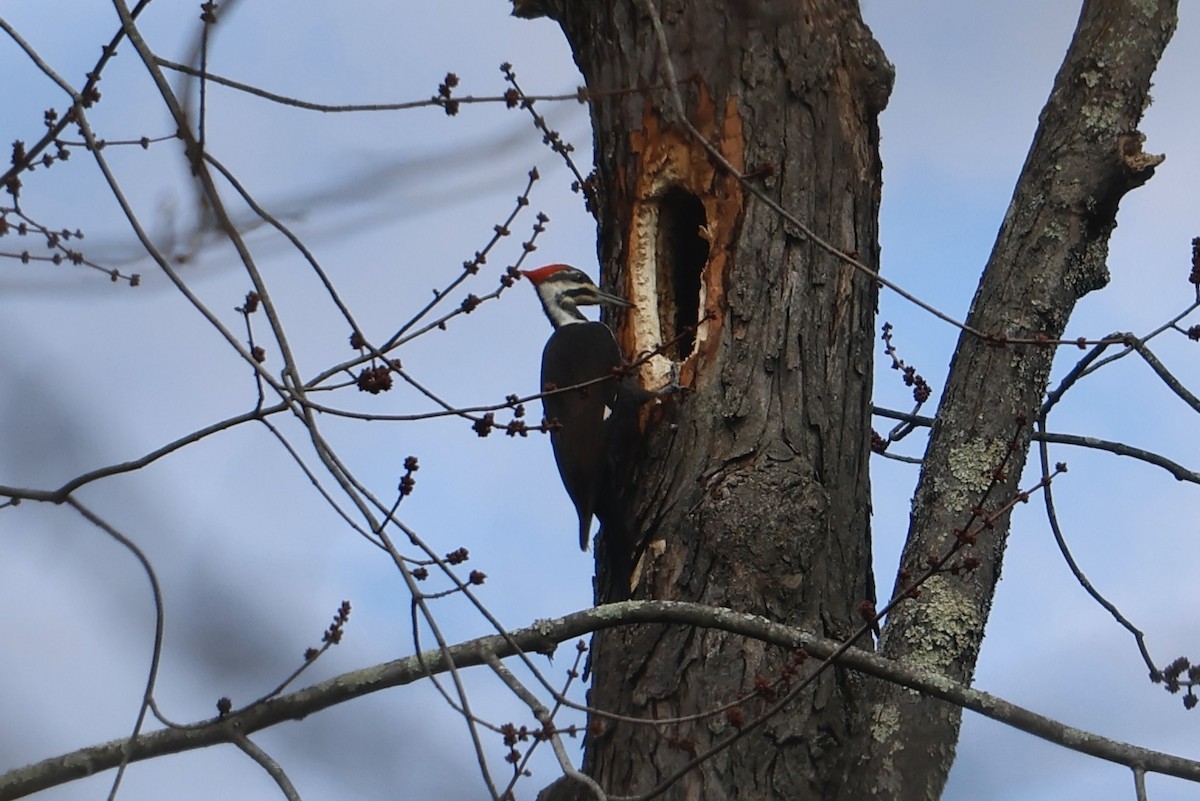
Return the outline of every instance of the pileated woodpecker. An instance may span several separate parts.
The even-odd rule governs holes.
[[[602,323],[587,320],[577,306],[605,304],[622,307],[632,307],[627,301],[600,290],[585,273],[568,265],[554,264],[523,273],[534,286],[546,314],[555,329],[543,351],[541,370],[541,392],[551,392],[542,398],[545,418],[558,424],[551,432],[551,441],[562,481],[578,512],[580,547],[587,551],[593,515],[601,518],[602,529],[606,523],[601,496],[606,480],[612,436],[609,417],[623,395],[649,393],[626,389],[614,371],[623,364],[623,357],[610,329]],[[552,392],[583,384],[588,385],[562,392]]]

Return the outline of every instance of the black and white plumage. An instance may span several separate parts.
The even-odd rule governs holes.
[[[585,273],[568,265],[556,264],[523,273],[533,285],[554,330],[544,349],[541,368],[541,391],[550,393],[543,397],[544,417],[557,425],[551,432],[551,442],[562,481],[578,513],[580,546],[587,550],[593,516],[598,516],[605,526],[602,498],[610,459],[611,435],[609,418],[624,390],[616,370],[623,365],[623,357],[610,329],[602,323],[587,320],[577,306],[605,304],[630,308],[629,302],[600,290]],[[560,393],[552,390],[588,385]]]

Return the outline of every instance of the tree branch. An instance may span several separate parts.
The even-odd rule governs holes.
[[[1163,469],[1170,473],[1177,480],[1200,484],[1200,472],[1194,471],[1168,458],[1157,453],[1123,443],[1086,436],[1053,432],[1034,431],[1032,441],[1053,444],[1062,444],[1104,451],[1117,455],[1136,459]],[[932,427],[934,420],[930,417],[910,414],[877,406],[872,408],[874,414],[885,418],[905,421],[915,426]]]
[[[0,801],[17,798],[118,766],[125,746],[130,745],[130,762],[229,742],[230,725],[246,736],[288,720],[297,720],[352,699],[424,679],[430,673],[446,673],[452,662],[459,669],[488,664],[490,659],[511,657],[519,650],[544,652],[554,645],[612,626],[646,623],[674,623],[722,630],[788,648],[801,648],[822,659],[834,653],[840,643],[758,616],[686,602],[629,601],[582,610],[557,619],[542,620],[505,635],[487,636],[345,674],[224,718],[215,718],[187,728],[161,730],[139,736],[133,743],[123,738],[62,755],[0,775]],[[1200,762],[1146,749],[1077,729],[933,673],[909,667],[852,647],[838,661],[839,665],[954,704],[1075,751],[1126,766],[1200,782]]]

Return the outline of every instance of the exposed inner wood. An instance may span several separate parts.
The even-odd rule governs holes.
[[[680,336],[680,342],[649,361],[641,370],[640,382],[649,389],[658,389],[670,383],[674,361],[680,383],[691,387],[697,373],[697,362],[712,357],[712,344],[724,313],[724,287],[729,250],[741,215],[743,198],[739,183],[716,170],[707,151],[676,126],[665,126],[655,106],[645,103],[642,129],[630,134],[630,145],[638,164],[626,277],[628,297],[635,305],[618,337],[626,353],[634,355],[648,352]],[[741,121],[733,97],[727,102],[721,115],[703,87],[695,124],[739,170],[743,169],[744,143]],[[696,327],[691,335],[684,329]]]

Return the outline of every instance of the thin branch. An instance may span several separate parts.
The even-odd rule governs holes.
[[[1113,617],[1113,619],[1133,635],[1139,651],[1153,678],[1161,675],[1146,646],[1144,633],[1125,617],[1118,608],[1100,593],[1085,575],[1072,555],[1058,520],[1050,487],[1048,483],[1044,490],[1044,500],[1048,522],[1055,540],[1064,560],[1082,588]],[[1047,476],[1050,465],[1047,444],[1044,438],[1039,444],[1038,450],[1042,474]],[[1038,419],[1036,431],[1040,434],[1043,430],[1044,421]]]
[[[530,180],[522,194],[518,195],[515,207],[504,223],[494,226],[494,234],[482,250],[476,251],[473,258],[463,263],[463,271],[440,290],[434,289],[434,298],[406,322],[382,345],[376,348],[363,337],[359,344],[363,351],[359,356],[324,370],[304,385],[306,390],[312,390],[333,376],[365,363],[380,360],[387,362],[388,352],[436,329],[443,329],[450,320],[473,311],[481,304],[498,298],[520,275],[518,268],[536,248],[535,241],[544,230],[549,218],[539,211],[530,236],[522,245],[522,252],[515,264],[509,267],[500,279],[500,285],[492,292],[480,297],[469,295],[456,308],[410,333],[409,329],[413,327],[469,277],[477,274],[490,252],[500,240],[511,232],[511,225],[523,207],[528,205],[528,194],[537,176],[536,169],[529,172]]]
[[[1083,377],[1090,373],[1092,365],[1112,343],[1106,341],[1092,347],[1090,351],[1076,363],[1055,388],[1049,392],[1039,412],[1039,416],[1043,419],[1061,399],[1068,390]]]
[[[365,529],[351,518],[349,514],[334,499],[331,494],[321,483],[314,471],[310,469],[298,452],[277,427],[273,425],[267,420],[263,418],[262,423],[279,442],[316,490],[336,514],[353,530],[374,546],[384,550],[382,543],[374,537]]]
[[[136,558],[147,576],[151,586],[155,610],[155,635],[145,689],[133,730],[129,737],[121,741],[120,758],[109,796],[109,801],[115,799],[126,767],[130,761],[151,703],[161,658],[165,621],[165,610],[160,585],[153,567],[147,557],[135,543],[86,507],[76,499],[72,498],[67,502],[86,519],[124,547]],[[0,797],[3,788],[0,784]]]
[[[608,796],[596,781],[575,768],[563,744],[562,739],[555,727],[552,712],[505,667],[495,653],[489,653],[484,656],[487,664],[514,694],[531,709],[535,718],[542,726],[542,735],[549,741],[564,775],[587,788],[598,801],[606,801]]]
[[[438,623],[417,585],[415,578],[382,526],[378,532],[408,586],[411,598],[412,631],[415,647],[420,649],[420,632],[418,612],[424,619],[438,645],[438,655],[443,659],[458,697],[457,703],[435,677],[436,671],[418,649],[416,656],[418,663],[425,675],[452,708],[459,712],[466,723],[481,775],[492,799],[500,801],[500,797],[490,772],[478,728],[479,721],[472,711],[470,701],[452,647],[445,638]]]
[[[512,638],[507,629],[473,591],[469,583],[463,581],[454,571],[448,561],[433,550],[416,531],[395,518],[389,511],[386,519],[404,533],[412,544],[419,548],[454,585],[455,589],[464,596],[512,649],[511,653],[517,655],[524,665],[545,689],[555,697],[558,702],[575,707],[573,703],[566,699],[564,693],[559,693],[527,653],[527,648],[521,646]],[[430,614],[424,603],[424,597],[408,569],[397,561],[415,602],[420,600],[423,613]],[[548,655],[553,653],[555,643],[542,644],[532,650]],[[380,536],[387,542],[394,559],[399,558],[385,532],[379,531]],[[459,713],[466,714],[466,710],[458,709]],[[414,641],[419,643],[419,637],[414,636]],[[453,705],[453,701],[447,697],[447,701]],[[435,687],[442,690],[435,681]],[[371,502],[376,502],[372,495]]]
[[[1139,767],[1134,767],[1132,771],[1135,785],[1135,793],[1136,801],[1148,801],[1148,797],[1145,784],[1145,770]]]
[[[326,104],[283,95],[271,92],[258,87],[155,56],[155,62],[158,66],[195,77],[205,77],[211,82],[277,103],[302,109],[327,113],[339,113],[395,111],[432,107],[445,108],[448,99],[439,97],[416,101],[356,104]],[[585,102],[591,98],[616,96],[653,91],[663,87],[655,86],[646,88],[633,88],[602,91],[591,91],[581,88],[572,93],[528,96],[531,101],[566,101]],[[512,101],[508,95],[494,96],[456,96],[448,100],[456,104],[499,104],[510,105]]]
[[[1194,411],[1200,413],[1200,400],[1183,385],[1157,358],[1146,345],[1144,340],[1135,340],[1131,345],[1165,384]]]
[[[533,168],[528,173],[526,186],[516,199],[514,207],[503,222],[493,227],[493,235],[481,250],[477,251],[473,259],[464,263],[462,272],[440,291],[436,292],[434,298],[399,328],[379,350],[386,352],[395,346],[411,340],[435,327],[439,327],[449,320],[449,315],[405,337],[404,335],[426,316],[432,309],[443,301],[450,293],[471,276],[475,275],[485,262],[488,255],[501,239],[509,235],[513,224],[522,211],[529,206],[529,196],[534,184],[540,178],[537,169]],[[550,218],[539,212],[532,236],[525,244],[520,262],[534,249],[533,244]],[[494,292],[497,296],[509,285],[503,284]],[[461,307],[450,314],[454,316],[462,311]]]
[[[516,74],[511,64],[506,63],[500,66],[502,72],[520,100],[519,106],[529,111],[534,125],[543,135],[543,142],[559,155],[575,178],[573,188],[580,192],[585,200],[585,206],[595,219],[599,217],[599,205],[594,188],[581,173],[570,154],[574,148],[563,141],[560,134],[550,128],[543,115],[539,114],[534,107],[535,99],[525,94],[516,80]]]
[[[72,98],[72,104],[82,102],[82,96],[47,63],[43,60],[37,52],[4,18],[0,16],[0,27],[18,46],[33,63],[40,70],[65,93]]]
[[[267,772],[277,784],[288,801],[302,801],[300,796],[282,768],[279,764],[235,727],[230,727],[229,732],[230,740],[241,750],[249,756]]]
[[[77,476],[54,490],[38,490],[0,485],[0,496],[50,503],[61,503],[67,500],[75,490],[100,479],[138,470],[177,450],[217,433],[252,420],[265,420],[269,416],[286,409],[286,405],[281,403],[275,406],[251,411],[222,420],[192,432],[134,460],[99,468]]]
[[[888,459],[911,465],[921,465],[924,461],[922,457],[909,456],[900,454],[895,454],[888,451],[876,451],[875,455]]]
[[[1177,326],[1179,322],[1200,307],[1200,285],[1196,289],[1198,298],[1183,310],[1167,321],[1163,323],[1146,335],[1140,338],[1142,344],[1149,341],[1168,330],[1179,330]],[[1127,341],[1131,334],[1126,334],[1121,343],[1128,345],[1123,350],[1097,362],[1085,371],[1085,374],[1089,374],[1112,362],[1125,356],[1134,351],[1134,347]]]
[[[1070,445],[1104,451],[1120,456],[1129,457],[1166,470],[1177,480],[1200,484],[1200,473],[1189,469],[1157,453],[1118,442],[1083,436],[1039,431],[1033,437],[1034,441]]]
[[[219,172],[257,216],[284,236],[301,255],[310,266],[325,288],[327,293],[347,321],[352,331],[358,334],[361,330],[349,309],[343,301],[333,285],[332,281],[311,252],[295,234],[284,223],[261,207],[245,187],[237,179],[232,172],[206,151],[204,157],[205,161]]]
[[[1071,369],[1056,388],[1049,393],[1039,413],[1044,418],[1067,390],[1083,377],[1114,361],[1134,352],[1138,353],[1158,376],[1175,394],[1195,411],[1200,412],[1200,400],[1183,385],[1157,358],[1145,343],[1167,330],[1172,330],[1179,321],[1197,308],[1200,304],[1194,303],[1168,321],[1140,339],[1131,333],[1117,333],[1105,338]],[[1097,359],[1108,346],[1114,344],[1126,345],[1122,350],[1104,359]]]
[[[556,694],[553,708],[549,710],[549,715],[552,720],[564,705],[563,701],[573,682],[581,676],[581,665],[588,648],[580,641],[576,647],[576,653],[572,666],[567,672],[567,679],[560,691]],[[533,756],[540,741],[535,740],[526,751],[519,766],[500,796],[506,799],[510,797],[518,779],[525,774],[528,765]],[[573,737],[576,727],[571,726],[570,731]]]
[[[1036,430],[1031,437],[1033,441],[1075,446],[1108,452],[1115,455],[1129,457],[1166,470],[1177,480],[1200,484],[1200,472],[1192,470],[1160,454],[1123,443],[1085,436]],[[933,418],[905,413],[883,407],[874,406],[873,414],[890,419],[901,420],[923,427],[932,427]]]
[[[0,258],[11,259],[26,264],[33,262],[55,265],[70,264],[74,266],[84,266],[104,274],[113,282],[123,280],[131,286],[140,286],[141,276],[136,273],[122,273],[119,268],[107,267],[86,257],[83,251],[68,246],[68,241],[72,238],[79,239],[84,237],[80,229],[73,233],[66,229],[52,230],[20,209],[14,198],[13,206],[0,206],[0,218],[12,216],[26,224],[29,233],[35,233],[45,238],[45,247],[50,255],[42,255],[31,253],[27,248],[18,252],[8,251],[0,251]]]

